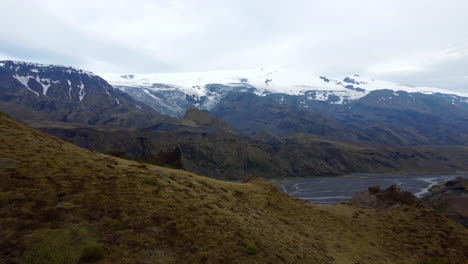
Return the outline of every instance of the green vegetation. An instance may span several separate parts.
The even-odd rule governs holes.
[[[259,252],[259,248],[256,245],[254,241],[250,240],[246,240],[245,242],[244,240],[244,252],[249,255],[254,255],[258,253]]]
[[[158,181],[157,178],[153,177],[146,177],[143,179],[143,183],[149,185],[153,186],[157,186],[158,185]]]
[[[432,259],[424,263],[425,264],[448,264],[449,262],[449,260],[445,257],[432,257],[434,258],[430,258]]]
[[[30,235],[31,244],[22,257],[22,263],[27,264],[62,264],[87,263],[96,262],[104,257],[104,250],[103,246],[93,241],[93,239],[90,235],[88,229],[83,225],[71,225],[66,227],[57,229],[49,229],[39,230]]]
[[[4,158],[3,159],[0,155],[0,168],[1,170],[10,171],[15,171],[18,166],[18,162],[15,160]]]
[[[0,208],[1,208],[8,205],[10,202],[10,197],[11,197],[10,193],[4,192],[0,192]]]
[[[103,245],[95,243],[91,243],[86,245],[85,245],[82,250],[80,258],[80,261],[83,262],[89,263],[94,262],[101,260],[104,256],[104,249]]]

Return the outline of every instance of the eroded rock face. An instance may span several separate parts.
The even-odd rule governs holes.
[[[428,205],[447,217],[463,225],[463,226],[468,227],[468,179],[457,178],[457,179],[448,181],[444,183],[434,186],[429,190],[431,194],[423,198],[423,201]]]
[[[353,205],[366,208],[375,209],[389,209],[396,208],[402,205],[407,205],[415,207],[420,208],[424,207],[423,203],[415,196],[409,192],[401,192],[399,185],[393,185],[388,188],[382,191],[379,186],[368,187],[368,190],[363,191],[356,193],[353,197],[350,202]]]

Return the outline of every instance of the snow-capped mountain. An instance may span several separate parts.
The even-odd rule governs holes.
[[[272,94],[280,94],[303,97],[307,101],[322,101],[332,104],[346,104],[364,97],[375,90],[391,90],[395,92],[402,91],[409,93],[438,94],[453,95],[456,100],[467,97],[468,93],[463,93],[428,87],[416,87],[362,77],[358,75],[345,76],[338,78],[332,78],[324,76],[317,76],[311,73],[303,71],[295,71],[279,68],[261,68],[257,69],[232,71],[193,72],[181,73],[141,74],[99,74],[115,87],[130,94],[136,99],[149,105],[160,112],[181,117],[187,108],[194,107],[210,110],[218,104],[223,97],[232,92],[245,92],[252,93],[258,96],[264,96]]]
[[[96,83],[103,92],[109,95],[113,87],[96,75],[91,72],[71,67],[56,65],[50,65],[16,61],[0,61],[0,68],[4,73],[8,73],[28,90],[36,96],[54,96],[57,91],[55,88],[58,86],[67,86],[68,98],[80,104],[86,96],[88,89],[95,89],[86,87],[84,83],[92,81]],[[116,104],[119,104],[117,97],[114,97]]]
[[[468,144],[468,95],[433,88],[404,86],[362,77],[356,75],[334,78],[281,69],[269,70],[262,69],[241,71],[226,71],[195,73],[129,75],[107,74],[101,75],[120,89],[116,89],[96,74],[64,66],[33,64],[24,62],[0,61],[0,110],[20,120],[63,122],[96,125],[115,125],[131,127],[151,127],[157,123],[180,122],[176,119],[160,115],[155,112],[181,117],[192,107],[209,110],[211,114],[226,121],[236,129],[248,133],[256,133],[263,130],[282,136],[294,135],[298,133],[311,134],[340,140],[367,141],[378,143],[403,145],[424,144]]]
[[[0,110],[5,112],[18,119],[44,120],[46,115],[48,121],[71,122],[94,124],[113,124],[121,122],[132,124],[133,122],[129,117],[134,114],[146,116],[146,112],[155,112],[152,109],[119,90],[114,88],[102,78],[90,72],[65,66],[40,64],[16,61],[0,61]],[[128,114],[124,121],[122,117]]]
[[[195,107],[206,110],[217,117],[225,120],[237,130],[247,133],[256,133],[263,130],[283,137],[300,133],[317,135],[341,140],[366,141],[378,143],[401,145],[426,144],[466,144],[468,140],[468,94],[429,87],[416,87],[397,84],[356,75],[332,77],[328,76],[318,76],[308,72],[277,68],[271,69],[262,68],[250,70],[154,74],[99,74],[114,86],[161,113],[182,117],[188,108]]]

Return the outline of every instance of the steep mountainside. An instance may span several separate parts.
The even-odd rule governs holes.
[[[0,110],[9,114],[15,118],[23,120],[33,120],[80,123],[85,124],[140,126],[155,118],[162,118],[162,116],[149,107],[135,100],[126,94],[115,89],[104,80],[98,76],[85,71],[63,66],[47,65],[10,61],[0,61]]]
[[[359,208],[344,204],[323,207],[292,198],[278,191],[274,186],[261,180],[252,180],[244,184],[218,181],[183,171],[168,169],[129,161],[85,150],[17,123],[0,114],[0,263],[85,263],[89,262],[110,263],[331,263],[341,264],[372,263],[378,264],[467,263],[468,234],[466,229],[444,218],[431,209],[417,208],[404,205],[391,210],[379,210]]]
[[[232,93],[222,99],[218,105],[211,110],[212,114],[224,119],[241,131],[254,132],[266,130],[277,135],[292,135],[296,133],[304,133],[324,136],[343,141],[365,141],[379,144],[398,145],[468,145],[468,109],[454,104],[443,95],[429,95],[418,93],[412,94],[401,91],[395,93],[389,90],[381,90],[372,92],[360,99],[344,105],[335,105],[318,101],[307,101],[302,104],[296,96],[276,94],[261,96],[245,93]],[[308,107],[297,107],[303,105]]]

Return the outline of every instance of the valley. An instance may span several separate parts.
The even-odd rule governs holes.
[[[0,264],[468,264],[468,35],[462,30],[468,27],[468,1],[451,0],[377,1],[342,0],[324,1],[265,1],[155,0],[8,1],[0,1],[2,24],[0,28]]]
[[[374,186],[379,186],[382,188],[387,188],[394,184],[399,185],[403,191],[407,191],[412,193],[416,196],[421,198],[430,194],[429,189],[438,184],[461,177],[467,179],[468,175],[390,175],[357,174],[348,176],[334,177],[320,177],[275,179],[271,181],[280,187],[279,189],[295,197],[309,201],[316,204],[325,205],[329,205],[342,202],[348,202],[355,193],[365,190],[369,187]]]
[[[335,176],[356,173],[435,174],[465,174],[468,169],[468,147],[465,143],[464,105],[451,104],[444,96],[398,92],[402,98],[412,96],[422,105],[415,110],[414,104],[376,105],[368,100],[377,93],[390,93],[386,90],[374,91],[355,101],[341,104],[313,100],[308,103],[314,110],[299,109],[294,104],[298,98],[277,94],[258,95],[237,90],[229,91],[210,112],[189,106],[182,117],[162,114],[153,106],[148,106],[138,96],[126,94],[92,73],[64,66],[5,61],[0,66],[0,110],[6,113],[0,115],[0,238],[1,263],[170,263],[404,263],[417,264],[434,262],[455,263],[466,262],[467,230],[427,207],[409,193],[399,192],[391,195],[413,198],[396,202],[394,209],[368,208],[346,202],[338,197],[349,197],[351,191],[363,190],[370,180],[354,190],[351,183],[335,182]],[[282,190],[260,177],[271,179],[293,177],[302,183],[312,174],[335,186],[346,186],[347,193],[334,196],[329,202],[341,202],[326,207],[317,189],[310,191],[319,197],[308,199],[306,189],[293,190],[298,183],[283,185]],[[321,188],[314,178],[311,187]],[[333,188],[325,186],[329,193]],[[436,108],[446,109],[439,113]]]

